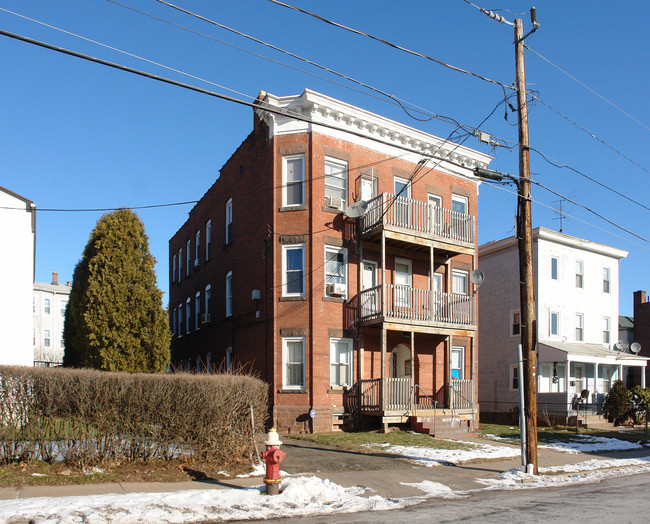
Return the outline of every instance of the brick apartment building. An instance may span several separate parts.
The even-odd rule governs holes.
[[[642,346],[639,355],[650,358],[650,302],[648,302],[645,290],[638,290],[633,293],[633,312],[634,316],[633,333],[633,341],[638,343]],[[646,371],[645,384],[650,385],[650,368],[646,366]]]
[[[477,341],[476,305],[470,275],[477,265],[477,181],[472,168],[487,166],[490,157],[307,89],[299,96],[278,97],[261,92],[254,114],[254,129],[221,169],[219,178],[189,213],[189,218],[169,241],[170,279],[170,322],[173,328],[172,361],[176,368],[199,370],[236,367],[250,368],[269,384],[273,424],[281,433],[336,430],[351,414],[383,424],[407,422],[415,413],[445,415],[447,408],[468,416],[476,413]]]

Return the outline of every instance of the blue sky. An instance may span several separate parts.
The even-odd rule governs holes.
[[[40,209],[61,209],[135,207],[198,200],[218,177],[219,169],[252,129],[251,109],[74,58],[1,36],[2,75],[0,102],[4,131],[0,146],[0,185],[33,200]],[[646,31],[647,3],[639,1],[612,3],[547,1],[537,5],[538,31],[526,40],[528,46],[584,84],[588,89],[530,51],[526,52],[527,84],[547,106],[535,102],[529,112],[531,145],[550,159],[571,167],[628,197],[620,197],[570,170],[555,168],[533,151],[530,166],[537,181],[642,237],[649,238],[650,198],[648,149],[650,106],[647,101],[650,78],[650,32]],[[122,0],[123,4],[194,31],[188,31],[105,0],[0,0],[0,29],[250,101],[262,90],[278,95],[294,95],[307,87],[442,137],[448,137],[455,127],[439,118],[419,123],[382,96],[152,0]],[[478,126],[504,98],[503,88],[340,29],[265,0],[207,2],[195,0],[175,0],[178,5],[345,74],[431,112],[473,127]],[[294,5],[508,85],[515,81],[513,28],[491,20],[463,0],[393,2],[292,0]],[[54,269],[62,282],[69,280],[100,212],[40,212],[37,221],[36,281],[48,282]],[[632,314],[632,291],[649,288],[648,259],[650,244],[565,201],[563,232],[630,251],[620,266],[620,314]],[[479,243],[512,236],[516,201],[511,191],[482,184],[479,201]],[[191,205],[137,211],[144,222],[157,263],[159,287],[168,290],[168,240],[184,222]],[[559,230],[558,197],[534,186],[533,225]],[[502,104],[480,128],[512,145],[517,142],[516,116]],[[518,150],[488,148],[470,136],[463,144],[496,156],[489,167],[517,175]],[[531,28],[527,10],[534,4],[518,1],[484,4],[472,2],[501,12],[509,21],[521,16],[526,32]],[[192,78],[11,14],[7,10],[198,77]],[[312,73],[307,74],[229,46],[225,42]]]

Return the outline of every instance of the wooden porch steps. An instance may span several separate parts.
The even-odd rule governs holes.
[[[436,417],[430,416],[423,416],[411,417],[411,429],[416,432],[429,434],[435,437],[444,438],[450,438],[466,436],[477,436],[473,431],[472,424],[472,415],[465,414],[459,415],[441,414]]]

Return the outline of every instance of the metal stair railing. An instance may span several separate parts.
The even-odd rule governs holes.
[[[453,382],[450,385],[450,390],[455,394],[459,396],[459,397],[470,405],[472,416],[472,433],[475,433],[475,412],[473,399],[469,399],[464,396],[460,391],[455,388]],[[452,419],[455,418],[455,411],[456,409],[455,404],[453,397],[452,397],[450,402],[452,411]]]
[[[413,384],[413,393],[412,397],[414,401],[414,415],[417,419],[417,408],[418,404],[416,394],[416,390],[419,389],[422,394],[430,401],[434,408],[434,437],[436,433],[437,411],[438,401],[430,398],[422,389],[418,384]]]

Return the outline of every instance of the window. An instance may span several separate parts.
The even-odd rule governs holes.
[[[557,336],[559,335],[559,313],[554,311],[551,311],[550,316],[550,335]]]
[[[603,320],[603,343],[605,344],[609,344],[610,342],[610,318],[608,317],[604,317]]]
[[[518,390],[519,388],[518,366],[516,364],[510,366],[510,389],[513,390]]]
[[[582,313],[576,313],[575,322],[575,335],[576,341],[583,341],[584,337],[584,318]]]
[[[60,302],[60,313],[61,317],[65,317],[67,304],[67,301],[63,300],[61,301]]]
[[[340,199],[341,203],[341,209],[344,209],[346,204],[347,188],[347,163],[342,161],[331,159],[326,159],[324,168],[325,170],[325,194],[326,202],[330,199]]]
[[[288,389],[304,389],[305,383],[305,337],[292,337],[290,338],[283,338],[283,388]]]
[[[188,335],[191,331],[191,301],[189,297],[188,297],[186,301],[186,320],[185,331]]]
[[[610,293],[610,268],[605,267],[604,269],[603,267],[603,292],[606,293]]]
[[[559,261],[557,257],[551,257],[551,279],[557,281],[558,277]]]
[[[233,303],[232,292],[232,271],[229,271],[226,276],[225,296],[226,300],[226,314],[225,312],[226,317],[232,316],[232,307]]]
[[[451,355],[451,375],[452,379],[456,379],[460,380],[464,379],[464,347],[452,346]]]
[[[177,335],[177,308],[174,308],[172,311],[171,329],[173,335]]]
[[[195,330],[200,330],[201,314],[200,316],[201,308],[201,299],[200,292],[197,292],[195,296],[195,311],[194,309],[195,317]]]
[[[304,175],[304,155],[299,155],[283,157],[283,206],[300,206],[305,204]]]
[[[452,292],[456,294],[468,295],[468,272],[466,271],[454,269],[452,272]]]
[[[225,235],[225,241],[226,245],[230,245],[232,241],[232,224],[233,216],[232,201],[232,197],[227,201],[226,205],[225,228],[226,226]]]
[[[352,339],[330,338],[331,367],[330,382],[330,386],[350,386],[352,382]]]
[[[452,194],[452,211],[457,213],[468,214],[468,198],[460,195]]]
[[[347,296],[347,252],[345,249],[325,246],[325,292],[327,296]]]
[[[298,245],[289,245],[283,246],[283,296],[304,296],[305,283],[304,270],[304,244]]]
[[[511,318],[510,327],[511,325],[510,334],[512,336],[519,336],[521,333],[521,316],[519,311],[511,311]]]
[[[183,305],[179,303],[178,310],[178,317],[177,315],[178,321],[177,337],[182,337],[183,333],[183,328],[182,330],[183,322]]]
[[[50,334],[50,330],[44,330],[44,338],[43,343],[45,347],[50,347],[51,341]]]
[[[49,298],[45,298],[44,301],[44,314],[49,315],[51,310],[51,302]]]
[[[211,312],[211,285],[207,285],[205,289],[205,299],[204,312],[208,317],[208,319]]]
[[[177,260],[176,255],[174,254],[172,258],[172,282],[173,284],[176,280],[177,262]]]
[[[212,373],[212,354],[211,352],[207,352],[206,357],[206,371],[208,374]]]
[[[190,274],[191,254],[191,240],[188,240],[186,244],[186,276],[188,276],[188,278]]]
[[[584,266],[582,261],[576,261],[576,287],[579,288],[583,288],[584,272]]]
[[[36,346],[36,331],[37,330],[33,329],[33,346]]]
[[[200,262],[200,237],[201,235],[200,230],[197,230],[195,234],[195,254],[194,267],[198,266]]]
[[[211,238],[211,220],[208,220],[206,224],[206,249],[205,258],[206,262],[210,260]]]
[[[232,363],[233,351],[232,347],[228,347],[226,350],[226,371],[230,371],[232,368]]]
[[[183,252],[182,248],[180,248],[178,254],[178,282],[180,283],[182,279],[182,268]]]

